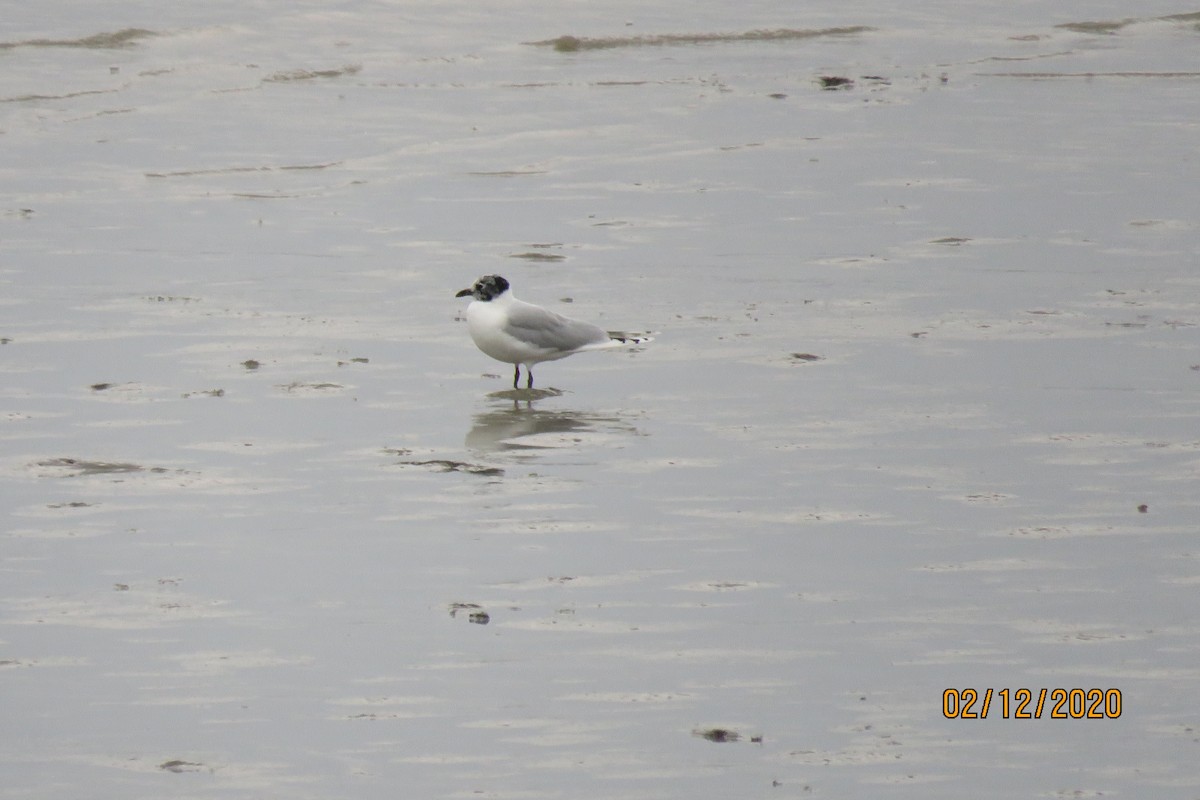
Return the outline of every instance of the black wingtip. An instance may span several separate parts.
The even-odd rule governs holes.
[[[653,341],[654,337],[648,334],[633,335],[622,332],[615,332],[609,331],[608,334],[611,341],[624,345],[638,345],[647,343]]]

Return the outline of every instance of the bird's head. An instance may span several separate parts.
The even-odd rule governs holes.
[[[473,299],[486,302],[495,299],[509,290],[509,282],[500,275],[487,275],[478,279],[471,288],[463,289],[457,293],[456,297],[471,296]]]

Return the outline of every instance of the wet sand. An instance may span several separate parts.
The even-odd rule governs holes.
[[[1198,14],[1112,2],[1086,5],[811,8],[802,15],[703,4],[684,18],[623,5],[594,11],[527,4],[492,13],[472,5],[292,7],[281,16],[234,4],[160,11],[158,20],[68,4],[0,21],[0,140],[5,152],[0,200],[0,705],[0,797],[606,797],[1074,797],[1194,795],[1200,604],[1196,486],[1200,464],[1200,181],[1195,154]],[[454,292],[485,273],[504,273],[522,298],[613,329],[655,332],[652,345],[540,365],[537,391],[511,390],[511,370],[473,348]],[[1122,707],[1088,719],[1003,719],[999,691],[1116,690]],[[945,718],[944,690],[994,690],[987,719]]]

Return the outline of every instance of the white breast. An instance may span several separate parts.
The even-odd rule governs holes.
[[[546,358],[543,349],[533,347],[519,340],[504,331],[507,321],[507,311],[504,304],[496,301],[473,301],[468,306],[466,313],[469,332],[477,347],[488,356],[502,362],[516,364],[538,363]]]

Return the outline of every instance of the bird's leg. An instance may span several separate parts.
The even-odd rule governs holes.
[[[520,375],[520,365],[515,363],[515,369],[513,383],[513,388],[516,389],[520,387],[518,383]]]
[[[533,389],[533,379],[531,367],[527,367],[527,389]]]

